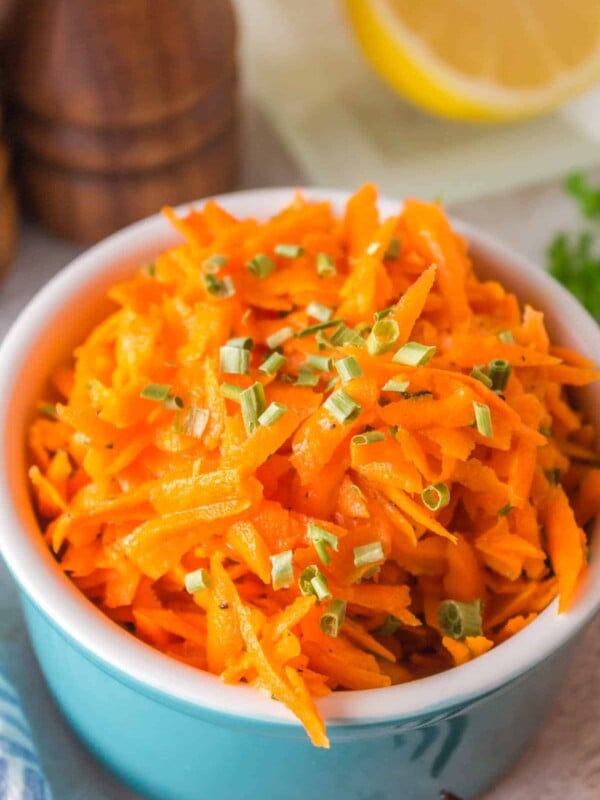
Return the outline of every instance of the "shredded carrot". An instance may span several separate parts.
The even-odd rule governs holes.
[[[315,746],[329,746],[315,699],[335,690],[380,688],[429,675],[476,658],[523,629],[558,595],[561,612],[574,602],[586,562],[586,527],[600,510],[600,478],[594,431],[564,389],[594,382],[599,374],[587,358],[549,340],[542,311],[524,307],[497,282],[478,280],[465,243],[452,229],[440,205],[410,200],[397,216],[381,220],[374,186],[366,186],[351,198],[341,220],[327,202],[308,203],[301,195],[269,221],[238,220],[212,201],[182,218],[165,211],[183,241],[108,293],[116,308],[75,351],[72,362],[55,367],[28,434],[32,494],[48,545],[78,588],[114,621],[171,658],[221,676],[227,683],[247,683],[283,703],[299,718]],[[461,639],[443,621],[443,600],[478,610]],[[378,339],[372,329],[379,319],[390,340]]]

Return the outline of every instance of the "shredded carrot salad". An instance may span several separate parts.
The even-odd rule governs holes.
[[[479,656],[525,627],[558,594],[561,612],[569,607],[586,563],[586,525],[600,509],[600,477],[592,430],[564,391],[597,379],[596,367],[579,354],[549,342],[542,312],[520,303],[497,282],[477,279],[464,242],[452,229],[439,205],[409,200],[397,217],[379,218],[374,187],[366,185],[349,200],[341,219],[326,202],[307,202],[301,195],[268,222],[235,218],[211,201],[181,220],[165,212],[185,240],[109,292],[116,308],[74,353],[73,363],[55,370],[47,396],[29,430],[30,480],[47,541],[61,566],[81,591],[113,620],[165,654],[234,683],[248,683],[286,705],[300,719],[315,746],[329,746],[324,723],[313,700],[334,690],[385,687],[436,673]]]

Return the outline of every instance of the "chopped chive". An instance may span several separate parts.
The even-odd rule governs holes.
[[[334,258],[330,255],[320,251],[316,256],[316,266],[317,274],[321,277],[328,277],[337,274],[337,271]]]
[[[332,344],[327,337],[323,330],[318,330],[315,335],[315,341],[319,350],[323,350],[331,348]]]
[[[389,391],[401,393],[405,393],[410,385],[410,381],[400,381],[393,379],[391,379],[386,382],[382,388],[382,391]]]
[[[238,337],[232,338],[227,341],[226,346],[239,348],[248,350],[252,350],[254,346],[253,338],[247,336],[245,337]]]
[[[365,433],[356,435],[352,437],[351,443],[356,446],[362,446],[370,444],[381,441],[385,440],[385,436],[382,432],[376,431],[370,431]]]
[[[241,321],[244,325],[248,323],[253,313],[253,309],[251,308],[247,308],[244,312],[241,318]]]
[[[237,402],[240,402],[240,397],[242,390],[239,386],[229,383],[225,382],[220,385],[220,391],[221,395],[227,399]]]
[[[269,375],[275,375],[285,364],[287,360],[286,357],[277,352],[272,352],[259,367],[259,370]]]
[[[226,276],[222,279],[217,278],[214,274],[207,274],[203,275],[203,280],[206,290],[213,296],[221,298],[229,298],[235,294],[235,287],[230,276]]]
[[[333,367],[333,359],[329,357],[322,356],[313,354],[309,354],[307,358],[307,365],[313,369],[323,372],[330,372]]]
[[[310,317],[316,319],[321,322],[330,322],[334,310],[318,302],[312,301],[306,307],[306,314]]]
[[[278,402],[271,402],[264,411],[258,418],[258,423],[266,427],[270,427],[282,417],[288,410],[287,406]]]
[[[296,383],[297,385],[304,386],[316,386],[319,382],[319,376],[312,371],[309,366],[303,365],[299,369]]]
[[[392,360],[395,363],[411,366],[420,366],[424,365],[432,358],[436,351],[436,347],[424,345],[416,342],[408,342],[397,351]]]
[[[386,251],[384,255],[384,259],[385,261],[397,259],[400,254],[401,243],[399,238],[393,236],[390,240]]]
[[[345,620],[346,612],[346,602],[338,599],[333,599],[321,617],[320,622],[320,628],[324,634],[333,638],[337,637],[342,626]]]
[[[298,338],[302,338],[326,329],[339,327],[339,320],[331,320],[318,323],[304,328],[297,332],[295,335]],[[333,344],[333,338],[332,341]]]
[[[490,377],[486,374],[484,365],[475,365],[471,371],[470,376],[474,378],[483,384],[488,388],[492,388],[492,381]]]
[[[354,547],[354,567],[361,567],[373,564],[376,564],[385,560],[385,556],[382,545],[380,541],[376,541],[360,546]]]
[[[493,437],[493,428],[490,409],[486,404],[480,403],[474,400],[473,405],[475,416],[475,424],[478,431],[481,435],[488,438]]]
[[[280,243],[275,246],[274,251],[276,255],[286,258],[294,259],[299,257],[303,255],[304,251],[301,246],[296,244],[292,244]]]
[[[170,384],[156,384],[150,383],[143,388],[140,394],[140,398],[163,403],[169,396],[172,388]]]
[[[397,632],[397,631],[401,626],[401,621],[396,617],[392,615],[389,615],[382,625],[374,631],[375,634],[381,636],[390,636]]]
[[[220,368],[222,372],[230,374],[248,374],[250,362],[250,355],[249,351],[243,348],[226,345],[220,348]]]
[[[335,346],[354,346],[363,348],[367,345],[364,340],[356,330],[350,328],[341,322],[331,336],[331,343]]]
[[[335,367],[342,381],[343,382],[347,382],[360,377],[363,375],[362,369],[356,359],[352,356],[349,356],[335,361]]]
[[[300,590],[303,595],[315,595],[319,601],[331,598],[331,594],[329,590],[327,580],[316,565],[308,565],[301,573],[299,577],[298,583]]]
[[[400,330],[398,324],[395,320],[384,318],[376,321],[367,339],[367,349],[371,355],[378,355],[387,352],[392,348],[399,337]]]
[[[550,427],[544,426],[540,426],[539,428],[539,432],[543,435],[549,438],[552,436],[552,431]]]
[[[558,485],[560,482],[560,468],[552,468],[545,471],[545,474],[549,483],[553,485]]]
[[[209,421],[210,413],[207,409],[192,405],[187,408],[182,423],[182,432],[186,435],[197,439],[201,438]]]
[[[179,410],[183,409],[184,405],[183,399],[178,396],[169,394],[163,402],[164,408],[170,410]]]
[[[283,588],[287,588],[292,585],[294,577],[293,570],[293,554],[291,549],[283,552],[270,556],[271,566],[271,580],[273,589],[278,590]]]
[[[292,327],[287,326],[280,329],[269,336],[265,340],[266,345],[272,350],[273,350],[280,346],[295,335]]]
[[[339,384],[340,380],[339,376],[334,376],[325,384],[324,391],[326,392],[330,392],[333,388]]]
[[[448,487],[445,483],[436,483],[428,486],[421,492],[421,498],[424,505],[431,511],[436,511],[448,505],[450,501],[450,491]]]
[[[263,386],[260,382],[256,382],[246,389],[241,391],[239,398],[241,407],[242,415],[246,430],[249,435],[253,433],[259,424],[259,418],[266,409],[266,400]]]
[[[206,259],[203,263],[202,266],[205,272],[211,274],[220,271],[223,267],[227,265],[228,261],[227,257],[223,255],[219,254],[214,254]]]
[[[438,610],[438,620],[442,633],[454,639],[463,639],[468,636],[478,636],[482,634],[482,601],[478,599],[471,602],[462,602],[451,600],[446,600],[441,603]]]
[[[388,307],[375,312],[374,317],[375,321],[378,321],[387,317],[394,311],[395,307],[394,305]]]
[[[367,246],[365,250],[366,254],[374,256],[378,253],[380,246],[381,245],[377,242],[372,242]]]
[[[327,530],[320,527],[313,523],[308,523],[308,537],[313,544],[323,564],[329,564],[331,557],[326,547],[330,547],[337,552],[339,547],[339,541],[338,537]]]
[[[502,330],[498,332],[498,339],[504,343],[509,344],[514,344],[515,342],[513,334],[510,330]]]
[[[156,264],[157,263],[153,262],[144,266],[143,269],[144,274],[151,278],[155,276],[156,270]]]
[[[505,504],[500,510],[499,508],[498,515],[499,517],[503,517],[509,514],[515,507],[510,504]]]
[[[45,403],[40,403],[38,407],[38,412],[52,419],[57,419],[57,413],[55,404]]]
[[[259,253],[251,259],[247,261],[245,265],[251,274],[258,278],[263,279],[267,277],[276,267],[275,262],[268,256],[262,253]]]
[[[503,392],[506,387],[511,374],[512,368],[509,362],[504,359],[497,359],[490,361],[488,367],[488,376],[491,381],[493,390],[496,391]]]
[[[210,575],[207,569],[202,568],[186,574],[184,578],[184,584],[187,592],[192,595],[199,591],[209,588],[210,584]]]
[[[332,393],[325,401],[323,405],[340,423],[345,423],[350,421],[356,417],[361,411],[363,407],[342,389],[339,389]]]

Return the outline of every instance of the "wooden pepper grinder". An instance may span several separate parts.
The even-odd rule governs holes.
[[[5,141],[0,138],[0,279],[4,275],[13,258],[16,244],[17,230],[17,212],[15,194],[9,178],[9,153]],[[0,115],[0,128],[1,126],[1,113]]]
[[[175,204],[232,188],[237,176],[235,21],[230,0],[19,0],[12,16],[5,56],[21,187],[29,210],[57,234],[90,243],[168,204]]]

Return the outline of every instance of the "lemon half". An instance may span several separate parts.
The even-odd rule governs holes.
[[[519,119],[549,111],[600,80],[600,0],[345,0],[356,35],[370,63],[390,85],[420,107],[443,116],[467,120],[504,121]]]

